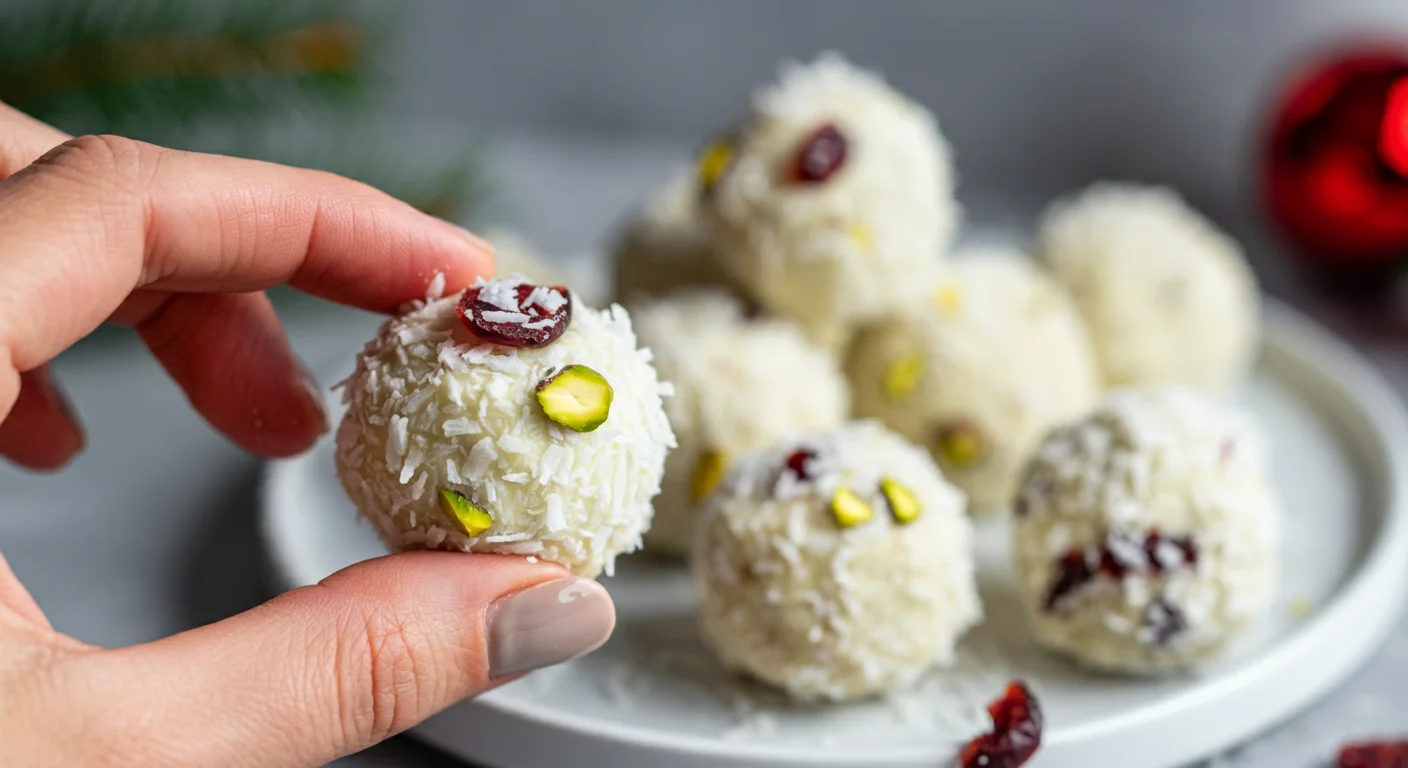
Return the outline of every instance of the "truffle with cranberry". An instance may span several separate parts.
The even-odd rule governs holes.
[[[970,524],[964,514],[962,493],[945,481],[928,454],[870,420],[790,440],[739,460],[706,507],[692,553],[704,639],[725,666],[746,673],[803,700],[844,700],[865,697],[908,684],[934,666],[952,663],[955,643],[982,615],[976,588]]]
[[[785,64],[777,81],[755,92],[751,112],[738,128],[719,138],[700,155],[697,180],[706,215],[716,225],[719,259],[765,308],[798,321],[813,339],[836,349],[843,346],[857,322],[879,316],[903,304],[921,302],[927,294],[928,278],[956,228],[960,209],[954,197],[950,152],[931,113],[892,88],[879,75],[855,67],[836,54],[825,54],[809,64]]]
[[[1193,390],[1162,388],[1112,392],[1089,418],[1055,431],[1038,447],[1021,486],[1014,528],[1014,551],[1022,596],[1039,642],[1088,666],[1113,671],[1152,673],[1191,667],[1212,657],[1268,609],[1278,578],[1277,556],[1280,504],[1268,478],[1265,439],[1249,417],[1211,403]]]
[[[670,390],[658,380],[646,350],[638,349],[628,314],[618,306],[602,312],[578,305],[566,287],[535,284],[519,276],[479,282],[460,295],[427,299],[387,322],[359,356],[353,374],[342,384],[347,410],[337,433],[336,468],[343,487],[360,512],[393,550],[426,548],[533,555],[562,564],[581,576],[610,572],[616,555],[638,548],[652,517],[651,499],[659,492],[666,451],[675,443],[660,398]]]

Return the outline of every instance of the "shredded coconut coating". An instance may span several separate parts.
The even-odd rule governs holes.
[[[1070,290],[1089,326],[1106,385],[1112,388],[1169,385],[1191,386],[1222,396],[1239,383],[1251,367],[1259,339],[1259,290],[1239,245],[1185,203],[1173,189],[1104,182],[1053,204],[1044,215],[1038,238],[1040,253],[1055,275]]]
[[[825,345],[841,349],[857,322],[882,315],[899,305],[921,301],[930,275],[954,233],[961,212],[954,196],[951,152],[930,112],[891,88],[878,74],[860,69],[831,52],[809,64],[785,63],[777,80],[755,93],[751,115],[735,139],[735,157],[706,199],[706,212],[719,224],[721,261],[764,305],[801,323],[809,335]],[[789,184],[788,172],[808,136],[825,124],[834,124],[848,141],[847,157],[837,173],[822,184]]]
[[[737,464],[706,509],[691,557],[701,604],[702,636],[726,666],[752,675],[802,700],[843,700],[865,697],[910,684],[933,666],[953,664],[955,642],[982,617],[975,581],[971,528],[963,509],[963,494],[945,481],[930,457],[873,421],[853,422],[751,455]],[[829,507],[832,494],[840,485],[849,488],[873,507],[873,519],[854,527],[840,528]],[[878,486],[884,476],[898,480],[918,498],[923,512],[912,523],[896,523]],[[800,447],[815,451],[810,480],[799,480],[784,469],[789,455]]]
[[[1083,417],[1095,406],[1100,394],[1099,379],[1086,328],[1063,290],[1030,259],[1011,250],[968,250],[950,261],[928,302],[862,330],[852,348],[847,366],[859,417],[879,418],[891,429],[931,451],[947,478],[967,493],[974,511],[996,511],[1011,504],[1022,469],[1038,442],[1051,428]],[[974,460],[957,460],[945,451],[944,435],[958,424],[974,430],[982,455]],[[896,378],[906,365],[912,380],[897,388]]]
[[[531,555],[561,564],[582,577],[612,571],[615,556],[638,548],[652,517],[651,499],[658,493],[667,450],[675,443],[660,399],[670,388],[657,381],[648,350],[638,349],[628,313],[618,305],[601,312],[577,306],[568,329],[554,343],[539,349],[516,349],[483,343],[468,334],[454,313],[458,295],[414,305],[408,313],[387,322],[359,356],[354,373],[342,386],[348,409],[337,434],[336,469],[348,496],[393,550],[424,548]],[[594,431],[580,434],[550,421],[536,401],[536,385],[568,364],[586,365],[602,374],[615,391],[607,422]],[[460,492],[493,515],[492,527],[470,539],[446,521],[436,499],[442,488]]]
[[[518,232],[507,229],[499,228],[486,230],[481,236],[495,248],[495,273],[500,276],[523,275],[539,285],[564,285],[566,281],[558,270],[553,268],[525,236]]]
[[[708,287],[724,290],[741,297],[746,295],[739,283],[723,269],[715,252],[713,235],[699,208],[699,188],[691,168],[678,168],[640,205],[625,218],[615,236],[612,249],[614,255],[613,290],[617,300],[630,303],[664,296],[678,289]]]
[[[849,390],[834,358],[806,340],[796,325],[776,320],[747,320],[740,302],[720,291],[691,291],[631,309],[639,339],[655,353],[655,365],[661,379],[672,383],[676,394],[664,404],[679,445],[667,458],[662,492],[655,502],[655,520],[645,539],[648,551],[681,556],[688,553],[698,515],[696,488],[706,453],[720,458],[720,471],[732,460],[794,435],[834,427],[845,421],[849,410]]]
[[[1216,655],[1237,633],[1268,611],[1276,585],[1280,505],[1267,477],[1266,444],[1258,426],[1245,415],[1216,406],[1191,389],[1156,388],[1112,392],[1089,419],[1056,431],[1042,443],[1024,478],[1021,507],[1014,526],[1014,552],[1022,594],[1040,642],[1089,666],[1112,671],[1151,673],[1187,668]],[[1106,546],[1113,540],[1113,557],[1131,566],[1122,579],[1103,574],[1079,586],[1053,607],[1050,598],[1061,573],[1058,563],[1069,552]],[[1193,563],[1167,541],[1190,540],[1197,554]],[[1155,531],[1167,542],[1153,549],[1153,558],[1139,546]],[[1152,559],[1167,566],[1160,574],[1151,570]],[[1173,630],[1161,641],[1159,623]]]

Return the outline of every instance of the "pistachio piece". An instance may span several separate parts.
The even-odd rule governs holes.
[[[874,509],[849,488],[841,487],[834,492],[830,504],[831,511],[838,525],[847,528],[862,524],[872,519]]]
[[[614,395],[612,387],[600,373],[586,366],[574,364],[565,367],[538,384],[536,391],[536,397],[545,414],[553,421],[577,432],[592,432],[607,420]]]
[[[982,431],[978,426],[967,420],[959,419],[942,423],[937,430],[937,445],[940,459],[954,468],[968,468],[980,463],[986,458],[988,446]]]
[[[921,512],[921,505],[918,498],[911,491],[896,480],[890,477],[883,477],[880,484],[882,492],[896,521],[902,524],[907,524],[917,519]]]
[[[492,516],[462,493],[449,489],[442,489],[439,495],[439,505],[446,518],[456,530],[468,537],[472,538],[481,534],[493,524]]]
[[[850,223],[846,230],[847,237],[863,252],[868,254],[874,252],[874,235],[872,230],[865,222],[857,220]]]
[[[919,353],[912,351],[901,354],[888,365],[884,373],[883,383],[886,399],[893,403],[904,402],[915,390],[923,373],[924,359]]]
[[[726,457],[720,452],[712,450],[705,450],[698,458],[691,477],[690,488],[691,496],[695,502],[701,501],[709,496],[717,486],[722,478],[727,465]]]
[[[944,282],[935,292],[933,296],[933,303],[943,314],[951,316],[956,314],[962,309],[962,295],[957,285],[952,282]]]
[[[703,190],[707,191],[712,189],[732,162],[734,152],[731,141],[725,138],[715,140],[708,144],[698,158],[696,165],[696,173]]]

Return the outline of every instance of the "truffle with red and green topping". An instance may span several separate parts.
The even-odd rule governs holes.
[[[715,253],[728,272],[769,311],[798,321],[815,341],[840,350],[857,324],[889,313],[898,306],[924,302],[931,284],[930,276],[956,229],[960,208],[954,197],[950,150],[928,110],[895,90],[878,74],[855,67],[836,54],[825,54],[808,64],[786,63],[776,81],[756,91],[749,115],[700,153],[697,172],[698,195],[716,236]]]
[[[566,287],[536,284],[517,276],[476,283],[462,294],[420,302],[386,323],[358,357],[355,372],[342,384],[347,410],[337,433],[336,470],[349,497],[392,549],[425,548],[535,555],[588,577],[611,569],[616,555],[638,548],[652,517],[651,500],[659,491],[666,452],[675,442],[660,399],[671,390],[658,380],[647,350],[638,349],[628,314],[618,306],[602,312],[578,305]]]
[[[1191,667],[1212,657],[1267,610],[1276,587],[1280,506],[1267,474],[1264,438],[1247,416],[1213,404],[1189,389],[1149,389],[1112,392],[1089,418],[1052,432],[1038,448],[1022,482],[1014,523],[1014,551],[1023,599],[1040,643],[1093,668],[1137,673],[1159,672]]]
[[[725,665],[777,687],[801,700],[844,700],[862,698],[907,685],[933,667],[952,663],[956,641],[982,617],[975,581],[971,531],[962,493],[945,481],[929,455],[871,420],[791,439],[738,460],[705,509],[692,554],[704,640]]]

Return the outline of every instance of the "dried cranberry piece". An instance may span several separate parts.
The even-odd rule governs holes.
[[[1026,763],[1040,747],[1043,723],[1043,714],[1037,699],[1023,683],[1014,681],[1008,685],[1002,696],[989,705],[988,711],[993,723],[992,732],[978,736],[967,744],[960,754],[960,765],[964,768],[1017,768]]]
[[[1056,610],[1062,600],[1098,576],[1105,576],[1119,581],[1132,573],[1143,573],[1158,576],[1170,571],[1195,565],[1199,553],[1191,538],[1166,536],[1157,531],[1150,531],[1142,541],[1125,533],[1113,532],[1107,535],[1104,545],[1095,552],[1079,549],[1072,549],[1063,554],[1056,564],[1056,578],[1044,604],[1047,611]],[[1091,562],[1097,562],[1099,567],[1092,567]]]
[[[848,154],[848,140],[833,123],[826,123],[814,130],[802,143],[795,158],[789,179],[796,184],[818,184],[826,181],[843,166]]]
[[[1149,642],[1159,646],[1167,646],[1188,627],[1183,612],[1160,597],[1146,608],[1142,621],[1142,628]]]
[[[571,295],[564,286],[552,286],[549,290],[556,292],[561,300],[560,304],[551,294],[545,301],[546,305],[536,300],[531,304],[526,304],[539,286],[524,282],[514,288],[514,309],[508,309],[501,305],[483,300],[483,292],[494,283],[470,288],[462,296],[456,310],[461,322],[476,337],[487,342],[509,347],[534,348],[546,346],[557,340],[570,325],[572,309]]]
[[[1408,741],[1391,742],[1387,741],[1372,741],[1346,744],[1340,750],[1335,764],[1337,768],[1408,768]]]
[[[817,455],[814,451],[807,449],[799,449],[790,454],[786,460],[786,468],[792,472],[799,481],[805,481],[810,480],[809,463],[816,459]]]
[[[1058,576],[1046,599],[1045,606],[1046,611],[1055,610],[1063,599],[1073,593],[1095,577],[1096,571],[1091,568],[1084,551],[1074,550],[1066,553],[1058,562],[1057,568]]]

